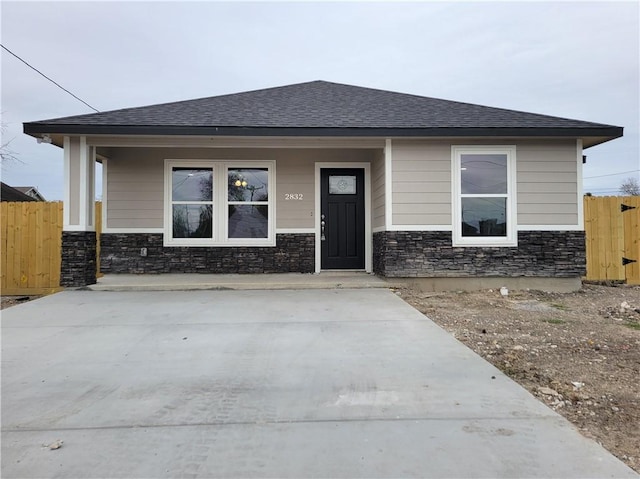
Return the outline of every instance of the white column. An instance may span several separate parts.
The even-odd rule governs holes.
[[[95,148],[87,145],[86,137],[64,137],[64,210],[63,231],[95,231],[95,191]]]
[[[577,200],[578,222],[578,226],[580,230],[584,230],[584,202],[583,179],[583,144],[582,139],[577,139],[576,144],[577,177]]]
[[[385,139],[384,156],[384,160],[385,174],[384,178],[385,184],[385,230],[389,232],[392,228],[393,222],[393,200],[392,193],[393,195],[392,180],[392,139]]]

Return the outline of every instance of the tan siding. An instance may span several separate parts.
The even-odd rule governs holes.
[[[523,184],[536,184],[543,183],[550,184],[567,183],[576,184],[576,174],[575,167],[573,172],[526,172],[518,171],[518,181]]]
[[[401,141],[397,140],[392,143],[393,153],[393,180],[392,184],[393,198],[393,225],[441,225],[446,226],[451,224],[451,143],[439,141]]]
[[[107,228],[163,228],[163,162],[146,153],[144,149],[121,149],[115,155],[107,160],[107,203],[106,224]]]
[[[576,193],[546,193],[538,192],[530,193],[518,192],[518,200],[521,205],[530,204],[538,204],[542,205],[547,204],[571,204],[576,196]]]
[[[576,143],[572,140],[473,141],[461,139],[460,141],[436,140],[431,141],[415,140],[393,140],[393,223],[397,225],[451,225],[451,145],[504,145],[516,144],[517,160],[518,225],[572,225],[578,222]]]
[[[393,223],[395,226],[410,225],[447,225],[447,222],[450,222],[451,215],[448,211],[446,214],[441,214],[441,215],[429,213],[430,214],[397,215],[394,212],[393,219]]]
[[[518,183],[518,193],[525,193],[570,193],[577,194],[577,182],[557,182],[547,181],[549,182],[531,183]],[[578,202],[574,200],[574,204]]]
[[[314,218],[315,192],[315,162],[371,162],[376,150],[352,149],[267,149],[247,148],[243,149],[161,148],[111,148],[107,166],[107,227],[112,228],[162,228],[164,207],[164,159],[252,160],[276,160],[276,228],[313,228],[315,224]],[[303,201],[283,199],[287,193],[303,195]]]
[[[576,142],[571,140],[524,141],[518,144],[517,153],[518,225],[578,225],[577,164]]]
[[[262,150],[266,153],[271,154],[276,161],[277,181],[277,199],[276,203],[277,213],[277,228],[315,228],[314,216],[315,212],[315,162],[372,162],[376,150],[345,150],[323,149],[284,149],[282,150]],[[303,194],[303,200],[285,200],[285,193]]]
[[[577,225],[578,215],[564,214],[561,215],[549,213],[533,214],[529,213],[525,215],[531,225]],[[527,226],[521,223],[520,226]],[[518,216],[520,217],[520,213]]]
[[[80,183],[80,150],[80,139],[76,137],[71,137],[69,143],[69,154],[70,176],[69,180],[70,190],[69,215],[69,225],[78,225],[80,222],[80,203],[79,199],[81,186]]]
[[[380,228],[385,226],[385,174],[384,153],[382,150],[376,153],[371,169],[372,183],[372,224],[373,228]]]
[[[518,163],[518,172],[523,173],[528,172],[541,174],[556,173],[570,173],[575,174],[576,170],[576,157],[571,161],[523,161]]]

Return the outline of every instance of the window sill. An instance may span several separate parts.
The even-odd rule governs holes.
[[[164,247],[183,247],[194,248],[203,247],[207,248],[214,247],[240,247],[244,248],[251,247],[275,247],[276,243],[275,240],[263,240],[252,242],[247,241],[227,242],[187,242],[165,241],[163,244]]]
[[[472,241],[468,241],[457,239],[452,240],[452,247],[517,247],[518,245],[517,240],[503,240],[505,239],[491,241],[485,240],[479,240],[475,239]]]

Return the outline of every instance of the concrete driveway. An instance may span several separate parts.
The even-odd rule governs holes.
[[[2,478],[56,477],[75,478],[106,477],[555,477],[639,477],[593,441],[583,438],[571,425],[387,289],[335,290],[131,292],[68,291],[2,311]],[[52,450],[42,445],[64,440],[63,448]]]

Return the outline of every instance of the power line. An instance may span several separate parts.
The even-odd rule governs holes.
[[[58,87],[72,96],[96,112],[100,112],[98,110],[68,90],[46,75],[17,55],[4,46],[5,45],[0,44],[1,47],[10,54],[22,62],[30,68],[54,84]]]
[[[594,176],[588,177],[584,177],[583,179],[602,178],[600,177],[614,176],[631,173],[634,173],[640,171],[640,169],[635,169],[637,170],[633,170],[617,173],[609,174]]]

